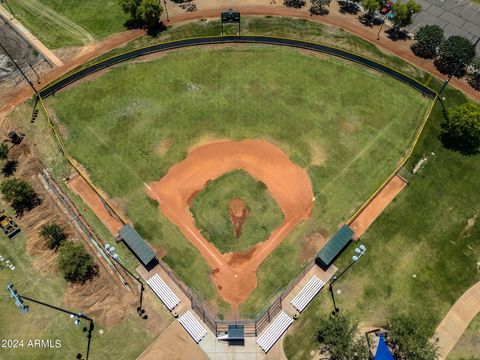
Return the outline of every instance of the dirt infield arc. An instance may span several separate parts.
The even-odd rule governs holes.
[[[175,224],[204,257],[212,269],[214,282],[223,298],[235,306],[248,298],[251,292],[256,286],[256,270],[298,223],[310,216],[314,202],[312,185],[306,170],[297,166],[278,148],[269,142],[258,140],[244,140],[240,141],[226,141],[211,143],[197,148],[190,152],[186,159],[174,165],[160,181],[146,185],[149,196],[158,201],[162,212],[171,222]],[[271,234],[268,240],[261,242],[245,253],[227,253],[222,255],[218,249],[205,239],[196,226],[189,210],[190,202],[194,195],[203,189],[207,182],[236,169],[242,169],[264,183],[284,214],[284,221]]]
[[[299,40],[264,36],[227,36],[195,38],[162,43],[127,52],[104,60],[77,71],[42,89],[38,94],[43,98],[48,97],[68,85],[87,76],[116,64],[148,54],[185,47],[204,45],[224,44],[233,43],[252,43],[273,45],[294,47],[323,53],[335,56],[361,64],[386,74],[410,86],[429,98],[434,99],[436,95],[435,91],[406,75],[385,65],[363,56],[329,46]]]

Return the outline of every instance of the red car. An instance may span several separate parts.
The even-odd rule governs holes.
[[[386,14],[390,11],[391,7],[393,4],[393,2],[388,2],[385,4],[385,8],[384,6],[380,11],[381,14]]]

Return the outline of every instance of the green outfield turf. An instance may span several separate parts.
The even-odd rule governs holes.
[[[164,259],[187,283],[209,300],[218,296],[209,279],[210,270],[198,252],[159,211],[156,203],[147,199],[143,183],[160,179],[172,165],[184,158],[190,146],[204,138],[263,138],[275,143],[287,153],[294,162],[308,169],[317,199],[311,220],[300,225],[258,270],[259,283],[250,300],[242,306],[242,311],[252,313],[261,310],[267,297],[279,287],[286,285],[314,254],[304,253],[304,234],[319,229],[330,234],[357,209],[390,173],[404,154],[431,102],[403,84],[389,77],[340,60],[284,48],[245,45],[223,47],[219,49],[189,49],[167,53],[158,60],[118,66],[96,79],[65,90],[47,101],[65,131],[67,146],[73,155],[88,171],[97,185],[124,206],[128,217],[143,236],[155,247],[163,248],[168,253]]]
[[[252,178],[246,171],[237,170],[226,174],[211,182],[193,199],[190,210],[195,219],[196,225],[208,241],[212,242],[222,253],[248,250],[252,246],[267,239],[273,230],[279,226],[284,218],[282,212],[268,192],[265,184]],[[229,209],[230,201],[240,198],[246,205],[246,214],[244,222],[241,227],[239,236],[237,238]]]
[[[465,156],[445,149],[438,138],[443,117],[441,104],[437,102],[423,134],[407,167],[410,172],[421,157],[427,156],[428,160],[424,168],[412,178],[411,182],[362,237],[361,241],[367,246],[367,254],[335,284],[335,290],[341,290],[335,297],[340,311],[349,313],[364,326],[384,327],[388,316],[397,312],[406,312],[412,315],[428,318],[432,336],[437,325],[464,291],[480,280],[480,274],[476,265],[480,251],[480,228],[478,219],[480,198],[478,188],[479,156]],[[328,291],[323,291],[299,318],[284,341],[284,349],[289,359],[311,359],[310,352],[319,349],[313,335],[322,314],[332,311],[333,307]],[[459,91],[449,90],[442,95],[445,108],[468,101]],[[335,264],[342,270],[347,266],[353,253],[354,243],[342,255]]]
[[[54,49],[67,46],[78,46],[87,44],[106,37],[110,34],[124,30],[124,23],[128,18],[123,12],[117,0],[104,0],[100,2],[96,0],[11,0],[2,5],[8,10],[14,13],[15,17],[19,21],[42,42],[48,47]]]

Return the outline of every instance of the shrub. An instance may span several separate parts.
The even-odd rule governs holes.
[[[71,242],[65,242],[59,249],[58,265],[66,280],[73,283],[83,283],[97,274],[97,268],[92,257],[84,248],[81,244],[74,244]]]
[[[473,88],[478,91],[480,91],[480,57],[476,57],[472,62],[470,68],[471,68],[468,74],[467,79],[469,85]]]
[[[41,237],[45,240],[49,248],[55,250],[68,238],[61,226],[55,223],[49,223],[42,225],[40,233]]]
[[[428,25],[421,27],[415,35],[415,43],[410,47],[415,55],[424,58],[434,58],[437,52],[437,49],[444,40],[444,34],[443,29],[436,25]]]

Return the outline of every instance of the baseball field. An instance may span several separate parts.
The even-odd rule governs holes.
[[[341,60],[292,49],[255,45],[240,45],[178,50],[117,66],[60,92],[48,100],[48,106],[59,123],[69,151],[87,171],[93,180],[125,213],[140,233],[159,253],[166,254],[163,258],[189,286],[224,312],[230,311],[229,305],[239,306],[243,314],[261,311],[268,298],[289,282],[314,255],[315,251],[342,222],[347,220],[391,172],[403,157],[430,105],[430,100],[403,84],[387,76]],[[249,270],[254,282],[240,298],[222,291],[223,287],[215,278],[221,271],[211,263],[200,245],[193,246],[192,236],[185,235],[185,226],[170,218],[150,189],[162,184],[172,171],[191,155],[207,146],[224,142],[236,144],[231,159],[248,151],[253,140],[267,144],[286,157],[292,166],[304,172],[311,188],[310,210],[306,204],[304,215],[294,220],[275,242]],[[248,186],[248,180],[230,176],[220,186],[232,199],[238,196],[229,190]],[[227,263],[239,266],[251,260],[252,253],[227,253],[221,255]],[[275,232],[269,219],[279,217],[276,205],[265,208],[266,225],[256,221],[272,235],[264,244],[269,243]],[[206,203],[217,194],[209,188],[196,188],[192,194]],[[288,219],[285,209],[267,182],[268,192]],[[233,163],[221,173],[227,173],[247,166]],[[206,171],[219,165],[209,163],[198,167],[200,171]],[[192,196],[184,204],[187,208],[185,214],[194,223],[189,207]],[[170,180],[164,192],[174,192],[175,180]],[[204,239],[206,244],[219,252],[214,243]],[[220,232],[228,231],[228,220]],[[209,189],[212,195],[201,193]],[[263,149],[256,155],[261,158]]]

